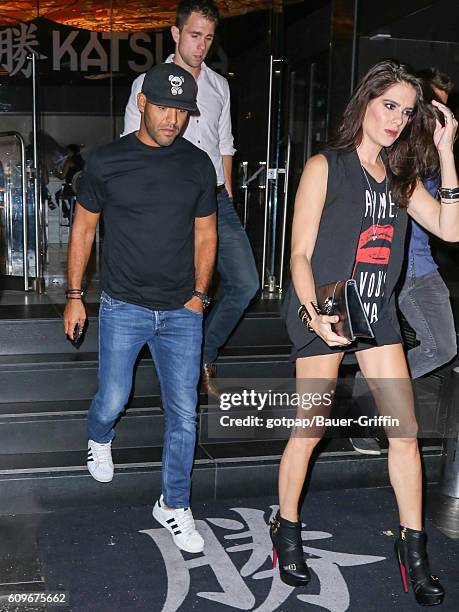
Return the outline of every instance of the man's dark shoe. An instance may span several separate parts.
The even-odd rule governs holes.
[[[367,455],[381,455],[381,449],[378,442],[376,438],[372,437],[360,438],[348,438],[355,451]]]
[[[215,380],[216,374],[216,369],[214,363],[204,363],[202,367],[201,376],[201,393],[209,395],[208,397],[219,401],[222,391],[218,387]]]

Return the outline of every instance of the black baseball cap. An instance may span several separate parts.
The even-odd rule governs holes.
[[[144,93],[149,103],[162,106],[187,110],[191,112],[197,112],[198,108],[196,102],[198,88],[194,78],[188,71],[171,62],[157,65],[148,70],[145,76],[142,87],[142,93]]]

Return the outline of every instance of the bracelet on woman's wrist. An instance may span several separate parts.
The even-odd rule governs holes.
[[[313,318],[306,305],[302,304],[298,309],[298,316],[309,332],[316,333],[312,327],[311,322]],[[317,316],[321,314],[320,310],[318,306],[315,302],[311,301],[309,303],[312,307]]]
[[[442,205],[454,205],[459,204],[459,196],[454,199],[445,198],[441,198],[440,201]]]
[[[440,187],[438,190],[438,194],[441,200],[454,200],[459,199],[459,187],[455,187],[451,188],[447,187]]]

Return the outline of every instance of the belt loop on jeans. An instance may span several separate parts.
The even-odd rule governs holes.
[[[219,194],[221,193],[226,189],[225,184],[221,184],[223,185],[218,185],[216,189],[217,194]]]

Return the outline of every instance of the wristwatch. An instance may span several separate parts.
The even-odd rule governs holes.
[[[211,298],[205,294],[201,292],[194,290],[193,289],[192,294],[192,295],[198,298],[202,301],[204,309],[208,307],[209,306],[211,302]]]

